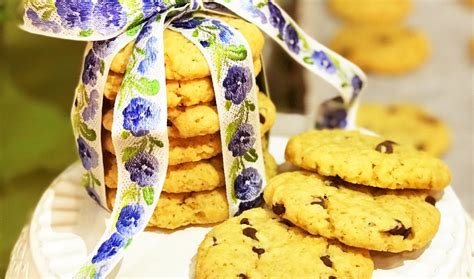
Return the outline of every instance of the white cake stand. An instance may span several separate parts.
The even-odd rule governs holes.
[[[70,277],[83,262],[87,254],[93,247],[105,227],[109,214],[88,197],[85,191],[79,184],[81,169],[78,162],[64,171],[45,192],[36,208],[30,225],[25,227],[12,253],[10,265],[6,275],[9,278]],[[441,212],[441,221],[438,233],[426,249],[416,252],[396,254],[373,254],[376,265],[373,278],[386,278],[390,277],[403,278],[457,278],[468,277],[472,260],[470,253],[469,235],[464,210],[451,187],[447,187],[442,198],[436,205]],[[111,274],[110,278],[137,278],[141,277],[180,278],[192,277],[193,259],[199,245],[210,227],[190,227],[173,233],[163,232],[145,232],[135,239],[124,258]],[[271,137],[270,150],[280,164],[284,159],[282,147],[286,146],[287,138]]]

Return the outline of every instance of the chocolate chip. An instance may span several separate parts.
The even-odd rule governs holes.
[[[335,276],[329,276],[328,279],[337,279],[337,277]]]
[[[407,229],[399,220],[395,219],[395,220],[397,223],[397,225],[395,227],[388,231],[387,232],[392,235],[399,235],[403,236],[403,239],[406,239],[411,233],[411,228],[409,228]]]
[[[76,98],[74,102],[74,106],[77,107],[78,105],[78,99]]]
[[[416,145],[416,149],[420,151],[426,151],[426,149],[427,149],[425,144],[423,143],[419,143]]]
[[[260,255],[265,253],[265,249],[261,248],[258,248],[254,247],[253,246],[252,251],[258,255],[259,258],[260,256]]]
[[[217,244],[217,240],[214,236],[213,238],[213,246],[216,246]]]
[[[243,229],[243,234],[248,237],[250,238],[258,241],[258,238],[256,236],[257,230],[253,228],[249,227],[247,227]]]
[[[378,39],[377,37],[379,43],[382,44],[388,44],[392,41],[390,37],[386,35],[380,35],[379,37],[378,35]]]
[[[435,125],[438,124],[439,121],[435,118],[431,116],[425,115],[419,115],[419,119],[424,122],[431,125]]]
[[[283,219],[279,220],[279,222],[288,226],[289,227],[294,227],[295,225],[290,221],[286,219],[282,218]]]
[[[168,127],[172,127],[173,125],[173,124],[168,118],[167,121],[167,125]]]
[[[330,259],[330,256],[328,255],[324,256],[321,256],[320,259],[326,266],[331,268],[333,267],[333,263]]]
[[[338,189],[340,188],[340,185],[344,185],[348,183],[340,178],[341,177],[336,176],[334,177],[327,177],[325,181],[324,182],[326,186],[334,187]]]
[[[281,214],[285,213],[286,209],[284,205],[282,204],[277,204],[279,203],[272,205],[272,211],[277,215],[283,215]]]
[[[266,119],[264,115],[260,113],[259,116],[260,123],[263,124],[266,122]]]
[[[383,153],[389,154],[393,153],[393,145],[394,145],[398,144],[392,141],[388,140],[381,143],[376,146],[376,151]]]
[[[242,220],[241,218],[240,224],[250,225],[248,218],[243,218]]]
[[[243,279],[247,279],[250,278],[246,275],[242,273],[238,275],[239,278]]]
[[[326,201],[325,199],[328,197],[325,196],[324,198],[320,197],[316,197],[314,201],[309,204],[314,205],[318,205],[325,209],[327,208]]]
[[[436,202],[436,199],[435,198],[431,196],[427,196],[425,199],[425,203],[426,202],[434,206],[435,206]]]

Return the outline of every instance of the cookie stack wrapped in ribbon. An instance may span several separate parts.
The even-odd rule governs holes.
[[[199,49],[178,32],[167,29],[164,33],[167,102],[168,108],[169,164],[163,191],[153,216],[147,226],[168,229],[174,229],[193,224],[213,224],[227,219],[229,215],[225,187],[225,178],[222,159],[219,121],[210,69],[208,63]],[[113,109],[133,47],[133,41],[119,52],[112,61],[104,95],[103,123],[102,139],[108,207],[112,207],[116,196],[117,180],[117,164],[111,136],[113,121]],[[241,19],[222,16],[218,17],[240,31],[246,39],[252,51],[255,77],[262,72],[261,54],[264,43],[264,36],[257,27]],[[267,175],[269,178],[276,173],[276,163],[266,149],[266,134],[274,123],[276,113],[276,109],[266,92],[259,92],[258,96],[261,131]],[[230,81],[228,87],[234,86]]]

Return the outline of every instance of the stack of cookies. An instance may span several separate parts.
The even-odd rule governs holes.
[[[168,112],[169,164],[165,184],[156,209],[148,226],[169,229],[173,229],[192,224],[210,224],[224,221],[228,216],[228,206],[226,198],[225,181],[221,148],[219,121],[209,66],[205,58],[196,46],[179,33],[167,29],[164,33],[166,80]],[[102,139],[105,175],[109,208],[113,205],[117,186],[117,164],[111,136],[114,104],[133,48],[133,42],[119,52],[112,63],[104,94],[105,98],[104,106]],[[255,76],[260,73],[262,66],[260,58],[264,43],[264,37],[257,27],[243,20],[229,17],[219,17],[241,32],[247,40],[252,52]],[[263,146],[266,148],[266,134],[274,123],[276,111],[272,101],[261,91],[258,97]],[[276,175],[276,164],[270,154],[264,150],[267,175]]]
[[[345,22],[346,24],[334,37],[329,44],[330,48],[355,63],[367,72],[381,74],[403,74],[415,69],[424,63],[430,54],[430,48],[427,38],[423,33],[402,25],[402,21],[409,13],[412,8],[412,0],[330,0],[328,4],[331,11]]]
[[[263,197],[270,210],[256,209],[249,211],[214,228],[201,244],[198,253],[196,269],[197,278],[209,278],[221,274],[241,278],[284,277],[348,278],[369,278],[374,268],[369,251],[378,251],[396,253],[420,249],[428,245],[437,232],[440,221],[440,213],[435,206],[436,200],[433,195],[445,188],[449,184],[451,176],[448,167],[439,159],[412,147],[373,136],[364,135],[356,131],[326,130],[303,133],[291,139],[286,150],[286,159],[303,170],[279,174],[269,181]],[[234,262],[235,258],[246,259],[246,263]]]

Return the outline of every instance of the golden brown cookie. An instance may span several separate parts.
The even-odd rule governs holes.
[[[190,106],[213,101],[214,99],[214,91],[211,77],[206,77],[190,80],[166,80],[167,96],[167,104],[168,108],[174,108],[184,106]],[[123,74],[116,73],[112,71],[109,71],[109,75],[107,79],[104,95],[108,100],[115,100],[123,80]],[[254,72],[256,77],[261,72],[262,68],[261,59],[254,60]]]
[[[245,211],[242,215],[230,219],[214,227],[206,236],[200,245],[197,253],[195,277],[199,279],[204,278],[356,278],[370,278],[374,267],[373,263],[367,251],[348,247],[338,242],[310,235],[280,219],[269,211],[259,208]]]
[[[403,27],[389,25],[391,26],[346,26],[339,31],[332,40],[329,45],[335,51],[353,62],[368,72],[383,74],[402,74],[415,69],[425,62],[430,53],[430,47],[427,38],[423,33]]]
[[[221,222],[227,219],[229,215],[228,211],[228,207],[225,190],[224,188],[219,188],[214,190],[179,194],[161,193],[159,200],[152,217],[148,224],[149,228],[173,229],[193,224],[212,224]],[[116,189],[107,189],[108,206],[111,208],[115,201]]]
[[[166,79],[173,80],[191,80],[210,76],[210,70],[207,61],[198,47],[179,33],[166,28],[164,35],[164,39]],[[258,27],[242,19],[220,16],[213,16],[221,19],[242,33],[249,45],[252,52],[252,56],[256,61],[260,56],[264,43],[264,37]],[[117,73],[124,73],[128,63],[128,59],[132,52],[134,43],[131,43],[119,52],[112,62],[111,66],[111,70]]]
[[[211,134],[215,133],[219,131],[219,121],[217,109],[216,107],[209,104],[202,104],[189,107],[168,108],[168,117],[169,121],[168,126],[168,136],[171,138],[187,138]],[[273,125],[276,117],[276,110],[274,104],[267,96],[259,92],[258,96],[260,120],[261,124],[261,134],[267,133]],[[113,109],[109,109],[105,113],[102,120],[103,126],[106,130],[111,131],[113,119]]]
[[[427,152],[435,156],[440,156],[448,149],[450,142],[450,133],[446,124],[426,111],[422,108],[414,104],[393,104],[389,105],[377,104],[362,104],[359,110],[357,118],[357,124],[380,135],[385,138],[401,143],[410,144],[419,150]]]
[[[358,24],[391,24],[399,22],[408,15],[412,8],[412,0],[356,0],[358,1],[350,0],[330,0],[328,3],[331,11],[336,15],[342,18],[343,20]]]
[[[357,131],[328,130],[306,132],[291,138],[286,148],[286,159],[295,165],[304,169],[316,172],[321,175],[328,176],[337,176],[351,183],[390,189],[412,189],[443,190],[451,181],[451,172],[447,165],[439,159],[416,149],[409,145],[401,144],[379,137],[364,135]]]
[[[196,162],[205,159],[209,159],[221,153],[221,147],[220,134],[216,133],[202,136],[184,139],[176,138],[169,140],[169,165],[176,165],[188,162]],[[109,131],[104,130],[102,136],[102,146],[104,150],[112,154],[116,155],[111,136]]]
[[[372,250],[394,252],[410,251],[425,247],[434,237],[438,229],[440,221],[440,212],[432,203],[436,200],[428,195],[428,191],[404,190],[387,190],[351,184],[345,182],[339,179],[321,177],[317,174],[304,171],[282,173],[269,181],[264,196],[266,203],[272,208],[273,212],[312,234],[323,236],[330,239],[337,239],[347,245]]]

